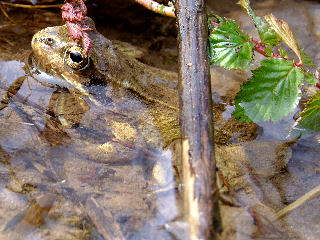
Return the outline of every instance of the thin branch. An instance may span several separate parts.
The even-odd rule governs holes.
[[[267,53],[266,49],[266,46],[262,43],[260,41],[256,41],[256,40],[251,39],[249,40],[255,44],[254,49],[256,51],[266,57],[272,57]],[[284,57],[279,54],[272,51],[271,53],[273,58],[279,58],[283,59],[288,60],[288,59]],[[300,60],[299,62],[295,62],[294,60],[294,66],[299,67],[302,71],[306,72],[307,71],[300,67],[304,66],[303,65],[303,62]]]
[[[272,219],[272,221],[279,219],[290,212],[304,204],[308,201],[320,195],[320,185],[319,185],[301,197],[297,200],[287,206],[281,210],[276,213],[276,218]]]
[[[249,40],[255,44],[254,48],[255,46],[255,51],[256,51],[265,56],[266,57],[270,57],[267,53],[265,49],[265,45],[258,41],[251,39]],[[282,56],[274,52],[272,52],[272,57],[276,58],[280,58],[287,59]]]
[[[0,2],[0,9],[1,11],[4,15],[11,23],[16,24],[16,22],[10,17],[9,16],[5,10],[2,5],[2,2]]]
[[[167,16],[175,18],[175,8],[173,7],[166,6],[162,4],[160,4],[152,0],[135,0],[135,1],[143,6],[148,9],[154,12]]]
[[[34,5],[20,4],[12,3],[8,2],[0,1],[0,7],[2,3],[2,5],[5,5],[14,7],[25,8],[59,8],[63,5],[62,4],[46,5]]]

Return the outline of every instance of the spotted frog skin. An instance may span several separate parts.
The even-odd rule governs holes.
[[[177,74],[148,66],[140,62],[117,49],[112,42],[96,31],[93,21],[88,17],[87,24],[93,30],[88,32],[92,42],[92,47],[88,55],[84,54],[81,44],[78,44],[70,39],[66,25],[50,27],[44,29],[35,34],[32,40],[33,58],[33,64],[42,71],[61,79],[85,95],[90,95],[90,99],[99,105],[99,100],[95,100],[96,93],[87,91],[93,86],[105,86],[105,96],[109,102],[117,103],[116,106],[122,106],[122,109],[116,107],[111,110],[125,114],[130,118],[134,117],[139,124],[138,128],[140,132],[152,125],[158,129],[160,136],[145,136],[149,146],[154,147],[162,147],[166,146],[174,139],[180,137],[180,133],[178,119]],[[139,102],[139,106],[143,106],[148,111],[142,113],[133,106],[133,102]],[[113,135],[121,135],[121,128]],[[126,124],[122,121],[121,126]],[[160,144],[158,138],[162,139]]]

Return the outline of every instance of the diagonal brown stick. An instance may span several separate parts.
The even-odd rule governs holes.
[[[188,235],[190,239],[215,239],[214,226],[213,228],[214,217],[218,216],[217,203],[214,196],[216,191],[215,174],[215,160],[214,153],[213,124],[211,91],[209,65],[207,57],[207,18],[204,0],[177,0],[176,4],[178,29],[179,71],[179,91],[180,113],[181,130],[183,139],[182,153],[184,189],[184,209],[185,217],[189,224],[189,231]]]
[[[162,4],[160,4],[153,0],[133,0],[135,1],[143,6],[148,9],[154,12],[167,16],[171,17],[175,17],[175,10],[173,7],[165,6]]]

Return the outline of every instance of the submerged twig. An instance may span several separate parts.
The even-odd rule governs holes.
[[[278,220],[279,219],[290,212],[299,207],[308,201],[314,198],[319,195],[320,195],[320,185],[319,185],[298,199],[281,210],[276,213],[276,216],[272,221]]]
[[[9,16],[5,10],[2,5],[3,3],[4,2],[0,2],[0,9],[1,11],[8,20],[13,23],[16,24],[16,22]]]

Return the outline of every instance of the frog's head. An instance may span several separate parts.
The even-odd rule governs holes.
[[[93,30],[88,32],[91,39],[92,45],[91,49],[88,55],[85,54],[81,44],[71,40],[66,25],[50,27],[44,29],[38,32],[34,35],[31,43],[33,51],[33,64],[39,69],[49,74],[60,77],[69,81],[74,81],[89,84],[94,79],[98,79],[97,75],[103,76],[112,74],[115,69],[119,68],[117,62],[117,56],[112,45],[111,41],[105,38],[96,31],[93,21],[88,17],[86,24]]]

